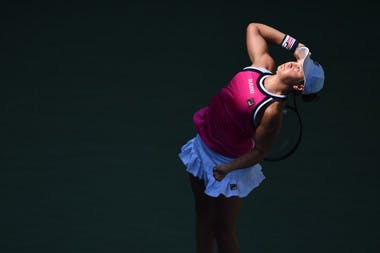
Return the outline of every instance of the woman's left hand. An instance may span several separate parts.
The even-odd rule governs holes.
[[[226,164],[222,164],[215,166],[213,169],[213,174],[214,178],[218,181],[220,181],[229,173],[230,169],[228,165]]]

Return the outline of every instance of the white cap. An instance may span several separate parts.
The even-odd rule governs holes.
[[[305,81],[304,79],[304,89],[302,93],[303,94],[310,94],[319,92],[323,87],[324,85],[324,71],[322,67],[319,63],[313,61],[310,57],[310,50],[306,47],[301,47],[298,49],[298,54],[300,59],[302,62],[303,69]]]

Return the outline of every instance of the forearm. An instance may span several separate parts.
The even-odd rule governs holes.
[[[254,165],[262,161],[263,160],[265,155],[263,151],[259,149],[255,148],[250,152],[245,154],[237,158],[226,164],[227,167],[229,172],[233,171],[234,170],[246,168]]]
[[[264,24],[258,23],[252,23],[249,25],[251,28],[252,29],[256,29],[263,38],[265,41],[278,45],[280,45],[286,34],[274,28]]]
[[[261,37],[267,44],[270,43],[281,46],[282,47],[294,53],[296,49],[297,48],[305,45],[299,41],[288,34],[286,34],[278,30],[277,29],[267,25],[259,23],[250,23],[247,30],[247,45],[251,44],[251,39],[253,36],[249,34],[255,33],[261,35],[258,37]]]

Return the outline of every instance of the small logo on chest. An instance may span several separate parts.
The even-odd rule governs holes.
[[[252,98],[249,98],[247,101],[248,106],[250,107],[254,105],[254,102]]]

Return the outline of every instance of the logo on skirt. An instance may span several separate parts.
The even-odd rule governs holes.
[[[230,184],[230,190],[237,190],[237,184]]]

